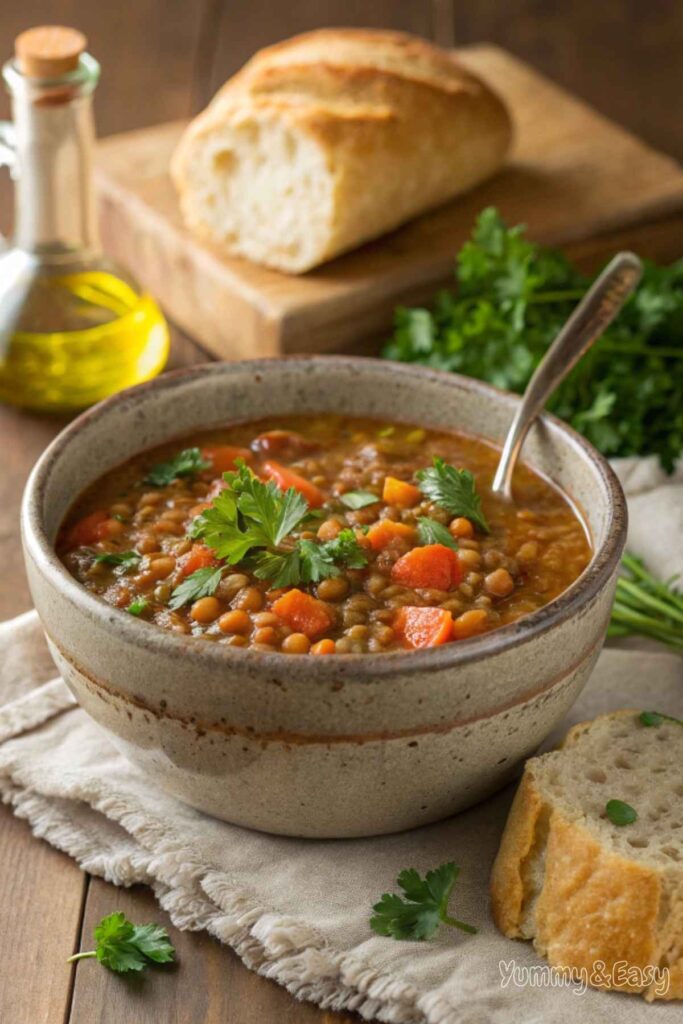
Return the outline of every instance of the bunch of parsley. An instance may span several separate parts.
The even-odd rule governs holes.
[[[485,380],[499,387],[521,393],[539,362],[590,283],[560,252],[538,246],[524,237],[523,227],[508,228],[494,208],[481,212],[471,238],[457,255],[457,291],[441,291],[431,308],[400,308],[396,311],[394,335],[382,353],[387,358],[419,363]],[[607,456],[657,454],[664,468],[670,472],[683,447],[683,259],[666,268],[646,262],[642,281],[616,320],[568,376],[549,402],[549,409],[576,428]]]

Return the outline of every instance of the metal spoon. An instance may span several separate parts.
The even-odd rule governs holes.
[[[643,268],[640,259],[630,252],[622,252],[616,255],[596,280],[564,325],[531,378],[508,432],[492,486],[493,492],[507,501],[512,501],[512,478],[515,466],[530,427],[550,396],[578,361],[610,324],[640,280]]]

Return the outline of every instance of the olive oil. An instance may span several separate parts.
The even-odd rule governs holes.
[[[0,361],[0,401],[36,410],[71,411],[86,407],[119,390],[152,378],[163,369],[168,356],[169,334],[165,320],[154,300],[111,271],[92,270],[65,274],[45,274],[37,278],[26,297],[4,361]]]
[[[169,332],[160,309],[127,272],[104,257],[100,247],[92,182],[94,131],[91,99],[99,78],[99,65],[85,50],[86,38],[76,30],[59,27],[44,27],[23,32],[15,42],[15,58],[4,65],[3,76],[12,99],[13,124],[0,124],[0,163],[9,165],[15,182],[15,218],[12,244],[0,249],[0,401],[36,410],[67,411],[79,410],[122,389],[149,379],[163,370],[169,351]]]

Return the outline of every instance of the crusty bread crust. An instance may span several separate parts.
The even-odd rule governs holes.
[[[491,876],[491,905],[496,926],[509,938],[532,938],[535,949],[555,967],[570,968],[590,982],[598,961],[606,965],[596,978],[598,986],[643,994],[647,1000],[683,998],[683,873],[679,865],[672,864],[670,869],[628,857],[608,847],[587,828],[580,814],[569,814],[555,803],[539,780],[547,755],[529,760],[512,805]],[[645,986],[625,979],[622,984],[611,981],[612,969],[621,963],[645,970],[653,966],[667,966],[671,983],[665,993],[655,980]],[[573,747],[596,723],[577,724],[569,731],[559,751]],[[595,722],[624,716],[635,721],[639,712],[625,711],[599,717]]]
[[[196,172],[202,149],[221,133],[249,123],[264,132],[275,117],[297,139],[308,139],[322,158],[318,178],[326,176],[326,188],[331,197],[328,209],[298,201],[293,213],[297,218],[321,224],[313,248],[300,245],[287,253],[287,239],[274,239],[272,251],[263,251],[261,261],[288,271],[302,272],[390,229],[478,184],[501,166],[511,139],[511,123],[504,105],[486,85],[455,62],[446,52],[422,40],[401,33],[346,29],[325,29],[305,34],[260,51],[219,91],[207,109],[190,124],[173,157],[172,174],[179,193],[183,215],[189,226],[231,252],[249,254],[249,227],[221,234],[221,225],[211,218],[199,198],[208,171]],[[234,173],[228,166],[207,175]]]

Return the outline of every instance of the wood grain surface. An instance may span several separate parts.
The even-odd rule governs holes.
[[[683,42],[683,5],[672,0],[607,0],[554,4],[520,0],[511,5],[491,0],[465,5],[449,0],[385,0],[373,6],[349,0],[294,0],[288,3],[233,0],[121,0],[112,4],[82,0],[6,0],[0,6],[0,60],[10,55],[15,34],[36,23],[59,22],[80,27],[89,35],[91,52],[102,62],[103,74],[95,101],[100,134],[124,131],[190,116],[208,101],[212,89],[248,55],[250,50],[316,24],[381,24],[419,31],[447,45],[489,40],[504,46],[661,149],[683,159],[683,120],[679,117],[680,53]],[[87,961],[75,969],[64,962],[73,949],[89,947],[93,923],[104,914],[121,908],[136,920],[166,920],[148,889],[120,890],[82,874],[71,859],[31,835],[27,826],[3,806],[0,811],[0,1021],[4,1024],[84,1024],[149,1022],[170,1024],[347,1024],[352,1019],[299,1004],[275,985],[246,970],[232,953],[206,936],[171,931],[181,957],[177,969],[151,972],[139,988]],[[19,548],[18,510],[23,484],[36,457],[61,427],[61,421],[0,407],[0,619],[7,618],[30,607]],[[629,245],[643,254],[665,258],[674,238],[683,239],[682,220],[666,218],[638,228],[612,232],[607,241],[613,247]],[[183,364],[204,360],[204,352],[178,331],[173,331],[173,362]],[[9,231],[11,202],[8,177],[0,174],[0,231]],[[602,258],[594,240],[579,245],[576,252],[590,266]],[[8,101],[0,89],[0,118],[8,115]]]
[[[486,206],[496,205],[510,223],[526,223],[531,237],[555,246],[582,241],[623,228],[683,212],[683,171],[673,159],[656,151],[499,48],[483,45],[455,52],[462,61],[499,91],[508,103],[515,125],[515,145],[505,168],[486,184],[380,239],[301,276],[288,275],[224,255],[193,237],[183,226],[174,189],[167,172],[183,124],[162,125],[108,139],[100,146],[98,179],[103,237],[108,250],[132,269],[182,329],[190,331],[219,358],[344,350],[388,333],[396,304],[422,302],[452,279],[454,255],[471,232],[477,213]],[[681,237],[672,231],[672,251],[662,256],[676,255]]]

